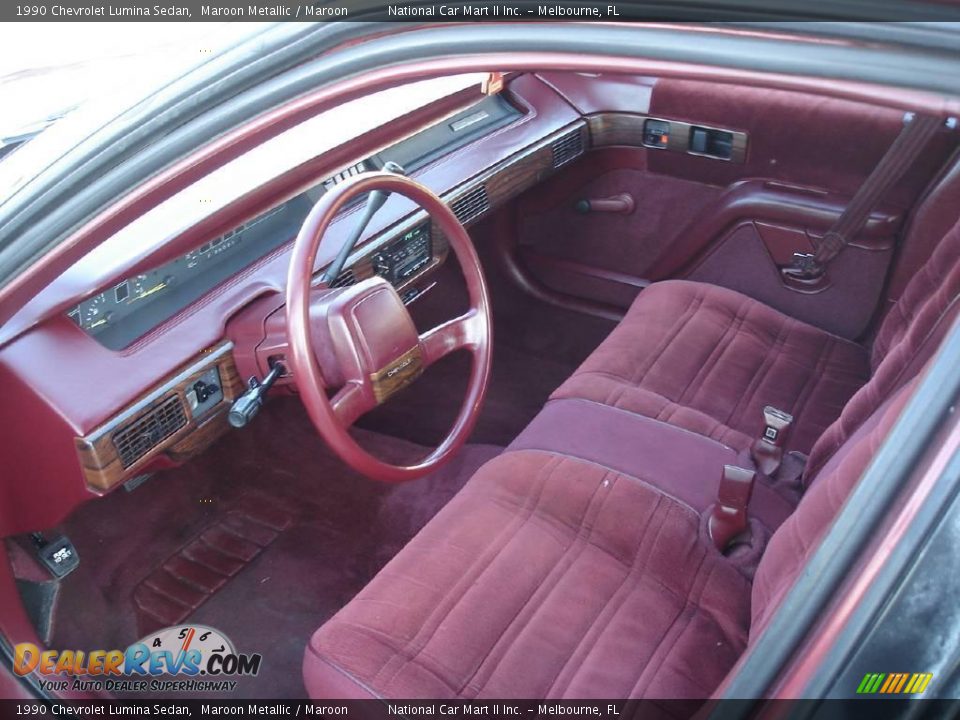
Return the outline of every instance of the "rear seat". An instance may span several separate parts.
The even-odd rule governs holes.
[[[709,696],[766,625],[900,413],[960,307],[960,225],[955,224],[883,322],[870,357],[867,350],[793,321],[735,293],[688,283],[663,283],[642,293],[627,321],[559,392],[508,450],[482,467],[453,500],[353,600],[314,634],[304,655],[304,681],[311,697],[464,698],[703,698]],[[761,405],[779,403],[797,417],[790,447],[811,454],[804,475],[806,490],[792,514],[775,482],[768,488],[757,486],[749,514],[773,531],[753,578],[711,543],[704,523],[721,464],[743,459],[759,430]],[[654,310],[673,314],[648,331],[635,323]],[[850,399],[842,409],[829,400],[833,390]],[[725,390],[726,407],[709,396],[711,389]],[[729,347],[700,346],[723,339]]]
[[[754,468],[748,449],[753,439],[745,437],[732,447],[688,427],[695,414],[680,413],[654,419],[640,413],[636,405],[607,404],[594,397],[585,399],[563,389],[579,387],[568,381],[521,434],[509,449],[535,449],[597,462],[646,482],[703,514],[716,501],[723,464]],[[805,478],[813,478],[841,446],[901,386],[919,373],[960,311],[960,224],[945,235],[922,270],[909,284],[904,295],[884,321],[875,344],[874,356],[878,366],[871,379],[856,391],[833,422],[814,442],[803,472]],[[802,486],[795,477],[761,477],[750,500],[750,517],[771,533],[789,516],[800,497]],[[577,373],[595,388],[593,364],[589,359]],[[616,356],[611,350],[621,342],[618,338],[595,361],[601,364]],[[759,406],[771,401],[768,394],[753,400]],[[799,414],[800,423],[812,420],[810,415]],[[720,435],[730,440],[730,431]]]

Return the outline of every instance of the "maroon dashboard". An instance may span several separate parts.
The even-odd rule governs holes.
[[[185,273],[249,229],[276,221],[270,214],[303,198],[331,177],[331,162],[342,172],[436,123],[451,110],[440,103],[322,157],[310,159],[283,177],[275,178],[135,264],[91,295],[79,298],[70,283],[53,284],[6,325],[0,357],[0,379],[7,391],[1,414],[8,427],[1,521],[6,534],[52,526],[83,501],[160,467],[189,459],[229,429],[225,413],[250,376],[266,374],[256,357],[234,358],[227,322],[257,298],[282,295],[293,236],[285,224],[281,241],[166,318],[158,314],[156,322],[125,327],[116,314],[134,296],[145,306],[173,283],[173,268]],[[534,75],[515,77],[505,97],[514,111],[512,117],[464,145],[414,167],[410,175],[442,196],[467,226],[553,173],[587,148],[586,122],[560,96]],[[354,282],[374,274],[387,275],[408,302],[431,288],[431,274],[447,259],[446,241],[424,214],[401,196],[391,196],[370,226],[336,282]],[[351,231],[359,205],[348,208],[333,223],[315,267],[321,273]],[[484,100],[480,96],[453,100],[469,109]]]

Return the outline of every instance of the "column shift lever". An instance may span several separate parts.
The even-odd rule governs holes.
[[[351,235],[341,248],[336,258],[323,275],[323,281],[329,286],[338,276],[360,237],[373,217],[385,203],[391,193],[386,191],[374,190],[368,194],[367,200],[364,212]],[[384,164],[382,170],[404,176],[406,173],[403,167],[393,161],[389,161]]]
[[[278,362],[273,365],[271,370],[261,383],[256,377],[251,377],[248,382],[249,388],[233,402],[228,414],[228,421],[233,427],[241,428],[250,423],[262,407],[265,394],[279,377],[284,373],[284,366]]]

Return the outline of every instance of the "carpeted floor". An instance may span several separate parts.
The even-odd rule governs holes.
[[[279,398],[271,401],[253,424],[242,432],[229,434],[202,457],[184,467],[160,473],[132,492],[121,490],[81,508],[62,528],[76,545],[82,564],[63,582],[51,646],[65,648],[123,648],[147,633],[180,618],[218,628],[233,640],[240,652],[260,652],[265,657],[259,677],[242,680],[234,697],[303,697],[299,665],[308,636],[353,596],[465,482],[482,463],[499,453],[499,446],[469,444],[452,463],[434,475],[399,487],[369,481],[344,467],[317,436],[296,398]],[[357,430],[358,439],[383,458],[401,461],[424,455],[426,448],[390,437]]]

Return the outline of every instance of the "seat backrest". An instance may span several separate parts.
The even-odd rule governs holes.
[[[852,434],[816,476],[794,512],[773,534],[757,568],[752,591],[750,641],[754,640],[769,622],[775,610],[813,553],[854,486],[867,467],[885,436],[896,420],[919,379],[918,374],[884,402]]]
[[[918,207],[910,223],[888,291],[888,296],[897,299],[886,312],[872,344],[871,360],[872,370],[876,371],[890,350],[896,346],[906,333],[913,319],[939,285],[960,254],[960,239],[950,233],[955,230],[960,212],[960,158],[958,158]]]
[[[947,331],[960,313],[960,221],[947,233],[923,268],[910,283],[904,296],[885,321],[884,328],[890,327],[884,335],[890,344],[870,379],[847,403],[837,420],[833,422],[814,444],[805,471],[805,478],[814,478],[834,454],[875,411],[904,384],[914,377],[935,353]]]

